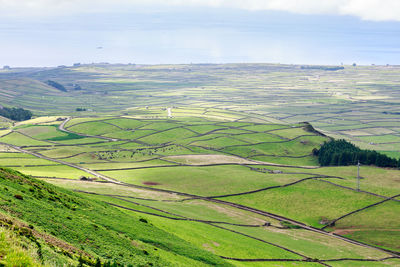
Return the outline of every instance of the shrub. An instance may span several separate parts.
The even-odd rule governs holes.
[[[23,200],[23,196],[19,195],[20,194],[16,194],[15,193],[14,198],[21,200]]]

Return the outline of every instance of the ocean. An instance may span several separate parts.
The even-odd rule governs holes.
[[[400,64],[400,22],[382,22],[364,21],[354,17],[327,15],[302,15],[283,12],[235,10],[234,9],[176,8],[172,9],[131,11],[124,13],[108,13],[77,15],[61,15],[42,18],[35,17],[18,19],[8,18],[0,21],[0,65],[21,66],[46,66],[69,65],[77,62],[86,63],[98,62],[155,64],[198,63],[233,63],[251,62],[301,64],[325,64],[334,65],[347,64],[376,65]]]

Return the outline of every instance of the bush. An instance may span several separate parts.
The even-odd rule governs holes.
[[[22,196],[18,194],[14,195],[14,198],[21,200],[23,200],[23,196]]]
[[[283,228],[290,229],[301,229],[301,227],[297,225],[295,225],[287,221],[281,221],[280,223]]]

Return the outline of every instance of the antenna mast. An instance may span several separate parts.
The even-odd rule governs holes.
[[[360,163],[358,160],[357,169],[357,191],[360,191]]]

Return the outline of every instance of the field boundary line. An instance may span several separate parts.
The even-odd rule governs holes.
[[[334,226],[336,222],[346,217],[356,213],[367,209],[381,204],[393,199],[400,196],[400,194],[398,194],[393,196],[378,202],[371,204],[359,209],[353,211],[343,215],[333,220],[327,225],[321,228],[322,230],[328,227],[333,226]]]

